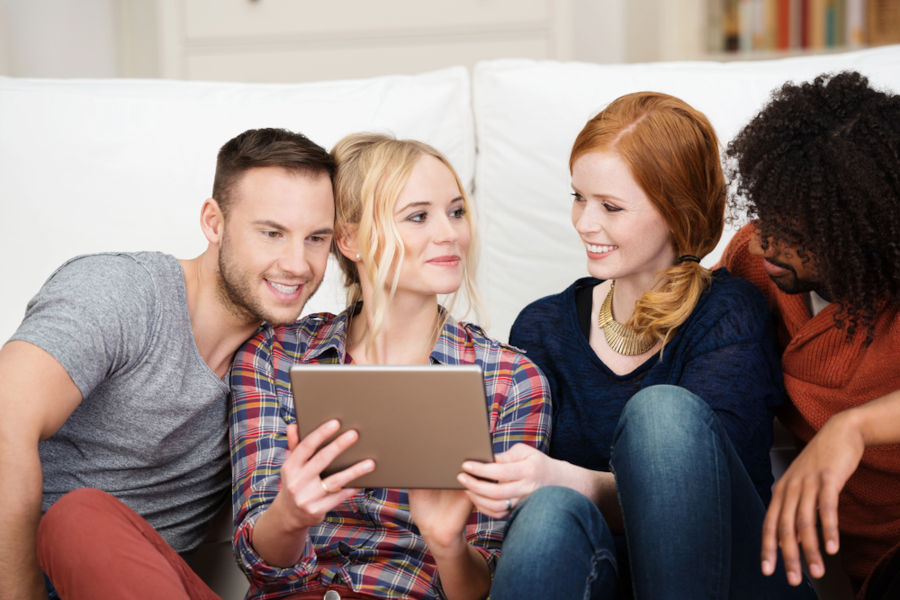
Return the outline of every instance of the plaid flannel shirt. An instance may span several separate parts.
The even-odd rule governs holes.
[[[297,362],[346,363],[346,343],[347,313],[311,315],[289,326],[265,327],[238,352],[231,374],[232,398],[229,414],[232,473],[232,491],[235,519],[234,548],[239,563],[251,581],[250,599],[270,599],[336,584],[348,586],[356,592],[382,598],[443,598],[434,560],[410,517],[407,490],[397,489],[366,489],[327,514],[322,523],[310,528],[301,559],[292,567],[282,568],[267,564],[255,551],[251,542],[255,521],[276,497],[280,483],[280,470],[287,447],[286,426],[296,421],[289,377],[290,367]],[[547,453],[550,431],[549,387],[539,369],[520,352],[488,338],[479,327],[448,319],[431,353],[432,364],[477,364],[482,368],[489,411],[494,453],[499,453],[522,441]],[[475,512],[471,516],[464,532],[470,544],[482,554],[493,572],[507,522]]]

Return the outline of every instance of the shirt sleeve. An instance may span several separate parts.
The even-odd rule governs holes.
[[[231,370],[231,383],[232,395],[229,414],[229,428],[232,470],[232,497],[235,528],[233,542],[234,551],[239,564],[251,581],[260,588],[275,583],[282,587],[296,584],[315,573],[317,563],[314,548],[308,536],[300,561],[291,568],[283,568],[269,565],[257,553],[252,544],[253,527],[260,514],[268,508],[279,490],[281,467],[287,451],[286,426],[296,421],[291,406],[289,381],[279,381],[275,375],[272,347],[273,341],[269,330],[263,330],[245,344],[237,354]]]
[[[78,257],[67,262],[54,272],[27,306],[25,318],[11,339],[29,342],[43,349],[62,365],[85,399],[105,379],[139,361],[153,339],[153,332],[158,329],[159,309],[159,295],[153,278],[146,268],[128,255],[105,254]]]
[[[493,452],[496,454],[507,450],[517,443],[523,443],[548,453],[551,430],[551,403],[548,385],[539,368],[521,353],[502,347],[499,360],[493,366],[483,365],[486,384],[491,399],[490,412]],[[496,565],[506,526],[506,520],[493,519],[477,511],[470,518],[466,528],[466,538],[485,558],[492,573]]]

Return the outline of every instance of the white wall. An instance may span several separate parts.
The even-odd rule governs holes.
[[[25,77],[115,77],[118,72],[116,45],[115,0],[0,0],[0,74]]]

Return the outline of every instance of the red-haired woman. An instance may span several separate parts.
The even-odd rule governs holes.
[[[478,509],[488,514],[511,517],[492,591],[491,598],[616,598],[632,586],[637,598],[763,598],[802,597],[811,590],[789,588],[782,578],[764,578],[758,568],[759,533],[772,481],[769,459],[773,411],[785,399],[773,328],[765,300],[752,285],[721,270],[710,272],[698,262],[716,246],[722,231],[726,191],[715,132],[704,115],[676,97],[646,92],[619,97],[583,127],[569,157],[573,191],[572,222],[584,245],[590,277],[580,279],[563,292],[534,302],[522,311],[512,328],[510,343],[525,349],[549,380],[555,412],[549,456],[518,445],[489,464],[466,464],[462,479]]]

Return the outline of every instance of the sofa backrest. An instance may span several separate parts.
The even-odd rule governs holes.
[[[826,71],[857,70],[868,76],[874,86],[900,93],[900,45],[847,53],[773,60],[719,63],[699,62],[611,65],[521,60],[500,60],[477,63],[473,76],[473,104],[478,144],[475,185],[485,243],[480,272],[483,294],[490,309],[490,334],[505,340],[517,312],[534,299],[563,290],[576,278],[587,275],[584,249],[570,221],[571,203],[568,166],[570,147],[585,122],[616,97],[631,92],[649,90],[675,95],[707,114],[723,146],[766,104],[772,91],[787,81],[804,82]],[[708,267],[716,262],[734,230],[728,227],[717,249],[703,261]]]
[[[0,280],[0,343],[6,340],[20,323],[28,300],[57,266],[73,255],[104,250],[162,250],[186,259],[197,255],[207,246],[198,224],[201,202],[210,195],[217,151],[224,142],[247,128],[282,127],[302,132],[329,150],[341,136],[360,130],[385,132],[430,143],[447,155],[467,187],[472,188],[475,149],[469,74],[462,66],[414,76],[391,76],[362,80],[286,85],[137,80],[31,80],[0,77]],[[307,307],[309,311],[341,309],[345,303],[338,268],[329,268],[324,285]]]

